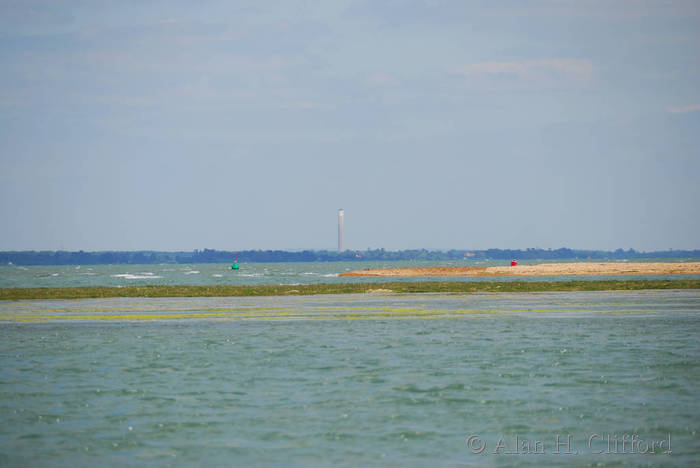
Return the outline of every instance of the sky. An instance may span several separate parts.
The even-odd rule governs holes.
[[[557,0],[177,1],[0,0],[0,250],[48,250],[336,249],[338,208],[345,209],[345,248],[432,249],[547,248],[666,250],[700,248],[700,3],[695,0]]]

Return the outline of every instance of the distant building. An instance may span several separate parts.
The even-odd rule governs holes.
[[[343,253],[344,249],[343,239],[344,219],[344,210],[339,208],[338,213],[338,251]]]

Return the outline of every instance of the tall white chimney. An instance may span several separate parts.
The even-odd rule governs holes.
[[[344,252],[343,237],[344,211],[343,209],[339,209],[338,214],[338,251],[340,252]]]

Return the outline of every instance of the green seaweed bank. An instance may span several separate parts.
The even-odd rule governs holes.
[[[489,282],[396,282],[374,283],[345,283],[337,284],[236,286],[230,285],[204,286],[143,286],[121,287],[76,287],[54,288],[12,288],[0,289],[0,300],[51,299],[70,299],[120,297],[213,297],[246,296],[308,295],[327,294],[376,293],[449,293],[583,291],[666,289],[700,289],[700,280],[604,280],[600,281],[518,281],[506,282],[499,281]]]

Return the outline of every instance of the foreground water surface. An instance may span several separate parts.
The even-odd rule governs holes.
[[[367,465],[456,466],[638,464],[689,466],[700,464],[700,399],[700,291],[664,291],[446,295],[357,295],[251,298],[108,299],[64,301],[0,301],[0,464],[13,466],[176,465]]]

